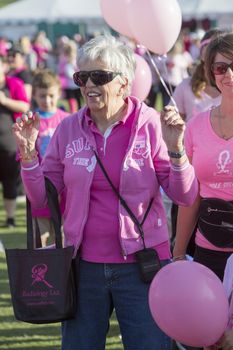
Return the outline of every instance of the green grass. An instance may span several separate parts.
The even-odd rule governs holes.
[[[163,102],[162,95],[160,92],[157,96],[155,104],[155,109],[160,112],[161,112],[161,111],[163,108]]]
[[[17,1],[18,0],[0,0],[0,9],[2,7],[10,4]]]
[[[5,350],[59,350],[61,341],[60,332],[60,324],[39,325],[35,325],[18,321],[14,318],[9,288],[8,277],[6,262],[4,253],[0,253],[0,349]],[[0,239],[3,241],[5,248],[25,248],[26,244],[25,211],[25,203],[18,203],[16,219],[17,227],[18,228],[8,229],[0,227]],[[119,336],[119,328],[114,314],[111,320],[109,333],[108,333],[106,349],[109,350],[116,350],[123,349],[122,343]],[[5,217],[0,192],[0,226],[4,223]]]

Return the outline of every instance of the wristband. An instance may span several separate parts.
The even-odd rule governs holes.
[[[170,151],[168,149],[168,154],[170,158],[174,158],[178,159],[182,157],[185,153],[185,149],[183,148],[184,149],[178,152]]]
[[[173,260],[172,258],[173,262],[181,260],[186,260],[186,255],[181,255],[173,257]]]

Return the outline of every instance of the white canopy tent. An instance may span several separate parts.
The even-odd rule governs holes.
[[[53,22],[62,21],[71,21],[97,19],[101,19],[102,17],[100,6],[100,0],[25,0],[21,0],[4,7],[0,10],[0,23],[33,23],[43,21]],[[195,18],[199,19],[208,16],[216,18],[220,15],[233,15],[233,0],[178,0],[182,11],[183,17],[188,18]]]
[[[4,7],[0,11],[0,23],[26,23],[46,21],[50,22],[65,21],[71,21],[96,19],[102,17],[100,7],[100,0],[86,0],[88,1],[80,0],[21,0]]]
[[[33,35],[37,30],[38,23],[45,21],[52,32],[52,24],[57,22],[64,23],[70,22],[77,23],[86,23],[89,34],[95,31],[101,31],[109,29],[102,15],[100,5],[100,0],[20,0],[0,9],[0,31],[1,35],[5,35],[15,40],[23,34],[29,34]],[[200,20],[207,17],[211,20],[216,20],[218,26],[224,28],[233,26],[233,0],[178,0],[181,7],[183,20],[195,19]]]
[[[199,0],[198,7],[197,5],[197,9],[195,12],[196,16],[212,16],[216,18],[220,15],[224,15],[229,14],[233,15],[233,1],[227,0],[203,0]]]
[[[34,35],[33,31],[36,32],[38,23],[42,22],[46,22],[51,32],[53,23],[85,23],[90,33],[101,28],[107,29],[108,28],[102,16],[100,6],[100,0],[25,0],[21,0],[4,7],[0,11],[0,27],[1,35],[5,35],[13,39],[18,39],[16,38],[23,34],[29,34]]]
[[[218,26],[223,27],[232,27],[233,23],[233,1],[229,0],[178,0],[181,8],[182,14],[184,20],[194,19],[199,20],[206,18],[217,21]]]

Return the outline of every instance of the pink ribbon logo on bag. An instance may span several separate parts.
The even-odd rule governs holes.
[[[45,276],[48,270],[48,269],[47,265],[42,263],[43,264],[38,264],[32,267],[32,276],[33,280],[31,285],[33,285],[38,282],[43,282],[47,287],[52,288],[54,287],[47,281],[46,282]]]

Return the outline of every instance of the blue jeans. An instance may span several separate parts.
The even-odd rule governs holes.
[[[148,304],[148,296],[149,284],[141,283],[137,263],[121,264],[90,263],[80,260],[79,272],[78,305],[76,318],[62,323],[62,350],[105,350],[106,337],[109,327],[109,320],[114,308],[117,317],[125,350],[171,350],[171,339],[165,335],[156,324],[151,315]],[[169,261],[164,261],[163,264],[167,263]]]

